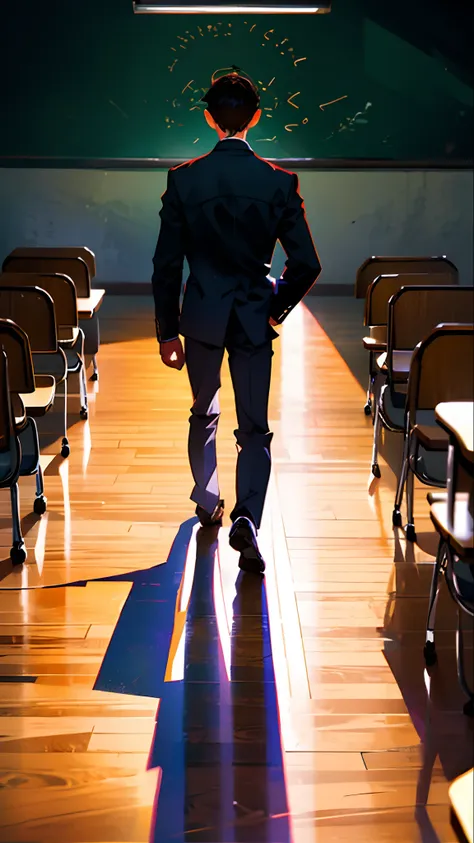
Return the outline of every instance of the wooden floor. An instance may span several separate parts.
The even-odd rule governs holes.
[[[358,312],[324,313],[320,323],[303,305],[292,314],[276,342],[270,419],[273,432],[273,472],[260,539],[268,566],[266,581],[237,577],[237,556],[227,545],[228,522],[218,535],[198,530],[189,498],[191,485],[186,442],[190,397],[186,375],[160,366],[149,300],[117,298],[106,301],[101,322],[100,382],[89,385],[90,419],[84,423],[71,414],[71,457],[66,461],[57,456],[60,410],[43,421],[41,433],[48,511],[40,520],[31,514],[34,482],[21,480],[21,506],[29,560],[20,570],[11,569],[8,492],[0,492],[0,787],[0,843],[183,843],[349,843],[454,843],[447,798],[449,781],[473,766],[473,729],[461,712],[463,699],[456,680],[454,640],[456,613],[445,593],[440,601],[438,619],[439,666],[427,675],[422,658],[423,633],[435,542],[429,521],[425,487],[415,493],[419,547],[406,546],[402,531],[392,531],[391,516],[399,442],[386,436],[381,481],[369,482],[372,426],[362,411],[365,393],[356,375],[360,370]],[[219,443],[221,489],[229,512],[233,503],[235,451],[233,399],[226,365],[223,381]]]

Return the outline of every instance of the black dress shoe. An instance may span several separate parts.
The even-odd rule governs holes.
[[[252,573],[263,574],[265,570],[265,563],[260,553],[257,542],[256,529],[253,523],[247,517],[239,517],[233,524],[229,533],[229,542],[231,547],[240,552],[239,568],[244,571]]]
[[[196,508],[196,513],[202,526],[205,527],[222,527],[222,520],[224,512],[224,501],[220,500],[212,513],[208,513],[204,508],[199,505]]]

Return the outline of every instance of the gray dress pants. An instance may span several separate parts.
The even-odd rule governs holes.
[[[259,529],[271,468],[270,444],[273,436],[268,427],[268,402],[271,376],[272,340],[273,333],[269,327],[269,338],[263,345],[255,346],[249,340],[236,315],[232,311],[223,347],[218,347],[187,338],[185,344],[186,363],[193,396],[193,405],[191,409],[188,449],[190,463],[195,485],[190,498],[211,514],[220,499],[216,453],[216,436],[220,410],[219,404],[220,374],[225,348],[228,352],[230,372],[234,391],[238,428],[234,432],[237,444],[236,505],[230,516],[233,522],[239,516],[249,517]]]

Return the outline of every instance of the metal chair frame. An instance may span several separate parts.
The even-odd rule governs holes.
[[[411,286],[433,286],[450,285],[450,273],[425,271],[417,273],[413,272],[383,273],[377,276],[370,284],[366,292],[364,315],[364,326],[368,326],[370,334],[384,327],[388,334],[388,305],[390,298],[398,292],[402,287]],[[368,346],[368,340],[364,337],[363,342],[364,346],[369,352],[369,369],[368,384],[364,409],[365,414],[372,417],[373,422],[375,421],[376,391],[375,387],[378,370],[375,363],[377,355],[386,350],[387,341],[375,341],[373,349]],[[381,321],[379,316],[374,320],[373,303],[375,297],[385,285],[389,287],[389,293],[386,298],[385,310]],[[457,272],[453,279],[452,287],[458,285]]]
[[[396,426],[392,420],[387,419],[387,415],[384,411],[383,395],[378,404],[378,417],[383,425],[393,432],[403,433],[404,438],[402,459],[397,483],[397,487],[392,518],[393,526],[398,527],[402,526],[401,508],[404,491],[406,491],[407,507],[407,515],[406,534],[408,541],[416,542],[416,533],[414,521],[414,481],[415,477],[424,484],[441,488],[445,488],[447,484],[424,472],[422,462],[419,458],[419,451],[421,444],[415,432],[416,418],[416,408],[414,418],[410,410],[410,404],[414,403],[417,408],[417,399],[413,397],[418,388],[423,355],[428,347],[438,339],[450,335],[474,336],[474,326],[470,324],[439,324],[426,339],[419,343],[415,351],[410,373],[403,428]]]
[[[85,373],[84,338],[84,331],[78,326],[77,311],[77,297],[74,283],[69,277],[60,273],[51,274],[41,273],[21,273],[10,272],[0,275],[0,287],[28,286],[43,289],[50,295],[54,302],[58,332],[58,343],[66,357],[68,374],[79,373],[80,402],[80,417],[85,421],[88,417],[88,403]],[[63,441],[62,456],[68,456],[69,450],[69,443]],[[66,329],[71,335],[66,339],[61,337],[61,329]],[[63,308],[68,312],[63,314]],[[63,439],[68,439],[66,433]]]
[[[3,272],[15,272],[19,271],[47,273],[51,271],[55,274],[64,274],[71,277],[76,288],[78,297],[88,298],[91,293],[91,285],[96,273],[95,254],[87,247],[32,247],[15,249],[6,257],[3,263]],[[91,342],[98,343],[99,329],[98,331],[97,314],[93,320],[81,320],[94,323],[87,328],[87,336]],[[92,382],[98,380],[98,367],[96,353],[92,353],[91,358],[93,372],[91,378]],[[27,269],[16,269],[15,264],[21,267],[26,262],[32,265]],[[71,261],[73,269],[76,263],[81,267],[78,274],[71,270]]]
[[[33,367],[35,374],[44,374],[53,375],[57,385],[63,385],[64,410],[63,415],[63,435],[61,443],[61,455],[65,457],[69,456],[70,450],[68,435],[67,398],[68,394],[67,383],[68,374],[75,370],[68,367],[68,361],[65,353],[58,343],[54,303],[49,293],[42,288],[30,286],[21,287],[1,285],[1,275],[0,278],[0,297],[3,291],[13,296],[17,294],[23,298],[30,296],[40,296],[45,304],[50,306],[49,317],[53,325],[54,339],[49,350],[37,348],[34,334],[25,326],[15,319],[16,312],[12,317],[14,321],[26,330],[32,350]],[[25,301],[25,313],[30,308],[30,316],[33,309],[32,305]],[[58,364],[55,368],[54,363]]]
[[[395,349],[395,314],[397,305],[402,297],[414,295],[419,292],[426,293],[431,290],[435,292],[453,292],[455,296],[474,292],[474,287],[462,287],[455,285],[410,285],[407,287],[403,287],[390,298],[388,305],[388,328],[387,343],[386,366],[384,370],[378,369],[374,391],[374,399],[375,409],[373,423],[374,427],[371,465],[372,473],[375,477],[380,478],[381,474],[378,462],[378,452],[382,425],[390,430],[398,432],[398,427],[392,427],[383,410],[384,387],[388,384],[392,393],[397,394],[406,390],[409,378],[408,370],[406,376],[399,373],[395,376],[393,365],[393,353],[403,349]],[[444,321],[440,312],[440,324]],[[435,327],[433,323],[431,330]]]
[[[453,540],[453,536],[445,535],[446,529],[440,535],[436,559],[433,571],[428,608],[424,652],[425,661],[428,667],[432,667],[437,661],[435,638],[436,613],[440,588],[440,575],[444,575],[448,590],[457,607],[458,621],[456,635],[456,649],[457,671],[459,683],[468,700],[464,707],[464,714],[474,717],[474,688],[467,680],[464,657],[464,642],[463,613],[474,619],[474,596],[468,598],[463,592],[455,570],[455,563],[469,564],[474,575],[474,546],[465,550],[462,557],[459,553],[460,545]],[[458,492],[457,486],[460,467],[471,486],[470,495],[474,494],[473,464],[462,456],[459,448],[450,444],[448,455],[448,471],[450,487],[447,497],[448,532],[452,529],[454,518],[454,509]]]
[[[0,482],[0,486],[9,485],[11,497],[12,527],[13,538],[10,555],[13,565],[20,565],[27,559],[27,553],[21,529],[18,480],[20,476],[36,476],[36,494],[33,509],[36,514],[41,515],[47,510],[47,500],[44,494],[44,484],[43,475],[40,463],[40,453],[38,435],[36,424],[33,418],[27,417],[19,429],[15,426],[11,403],[11,395],[15,396],[20,403],[20,394],[12,390],[8,379],[7,411],[10,415],[12,441],[15,447],[16,459],[8,484]],[[27,335],[21,328],[10,320],[0,318],[0,348],[6,362],[7,378],[8,378],[8,354],[4,350],[3,337],[7,336],[15,341],[21,349],[24,365],[24,373],[25,383],[28,392],[34,391],[34,376],[31,352]]]

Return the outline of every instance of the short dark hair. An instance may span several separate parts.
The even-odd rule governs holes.
[[[235,73],[231,73],[217,79],[202,99],[207,105],[207,109],[219,127],[224,131],[234,134],[245,129],[259,108],[260,98],[257,88],[250,79]]]

